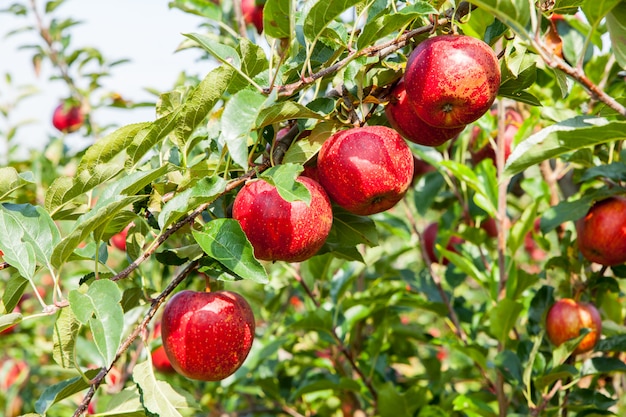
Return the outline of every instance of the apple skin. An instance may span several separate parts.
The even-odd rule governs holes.
[[[155,369],[159,372],[166,374],[171,374],[176,372],[171,363],[162,344],[151,352],[152,363]],[[153,336],[156,339],[161,338],[162,333],[161,328],[162,324],[160,322],[155,325]]]
[[[176,372],[191,379],[210,381],[219,381],[233,374],[244,362],[252,346],[255,329],[255,321],[251,307],[241,295],[230,291],[200,292],[183,290],[172,297],[165,306],[162,318],[162,339],[165,352]]]
[[[427,123],[433,126],[443,128],[457,128],[468,124],[476,120],[489,110],[496,97],[501,79],[500,69],[496,54],[485,42],[469,36],[461,35],[443,35],[427,39],[419,44],[411,54],[407,63],[405,78],[406,89],[409,100],[418,116]]]
[[[438,234],[438,222],[431,222],[424,230],[422,236],[424,243],[426,253],[431,263],[439,263],[439,257],[435,253],[435,246]],[[458,253],[458,252],[455,246],[464,242],[464,240],[456,235],[452,235],[448,241],[446,246],[446,250]],[[444,257],[441,261],[441,265],[449,265],[449,260]]]
[[[132,223],[128,225],[123,229],[123,230],[116,234],[111,237],[111,242],[113,246],[122,251],[126,251],[126,241],[129,229],[130,229],[133,224]]]
[[[349,212],[359,215],[370,215],[388,210],[403,198],[412,182],[414,170],[414,160],[411,151],[398,132],[386,126],[366,126],[339,131],[326,140],[319,151],[317,164],[320,183],[334,202]]]
[[[241,8],[243,17],[246,24],[253,24],[257,30],[259,34],[263,32],[263,14],[264,4],[256,4],[256,0],[241,0]]]
[[[0,391],[5,392],[11,388],[14,384],[23,382],[29,370],[28,366],[25,361],[19,360],[14,361],[6,359],[0,362]]]
[[[436,147],[444,143],[458,135],[464,130],[465,126],[450,129],[446,129],[434,127],[424,122],[415,112],[407,97],[404,80],[401,80],[392,90],[389,103],[385,108],[385,112],[390,125],[407,140],[420,145]]]
[[[546,318],[546,332],[549,339],[556,347],[567,341],[580,335],[580,331],[584,328],[588,328],[589,332],[581,341],[572,354],[579,354],[587,352],[593,349],[600,337],[602,329],[602,321],[599,313],[595,306],[589,303],[580,302],[567,298],[558,300],[558,301],[549,308]]]
[[[324,244],[332,226],[332,208],[328,196],[320,184],[308,177],[300,176],[296,180],[307,188],[311,194],[311,201],[309,206],[303,201],[288,202],[282,198],[274,186],[261,179],[247,182],[234,199],[232,215],[239,222],[246,236],[254,248],[254,256],[260,260],[272,261],[301,262],[313,256]]]
[[[83,124],[84,120],[84,116],[80,105],[69,105],[65,103],[60,103],[53,112],[52,123],[55,128],[64,133],[71,133],[77,131]]]
[[[577,222],[578,244],[579,249],[583,256],[590,261],[603,265],[610,266],[618,265],[626,262],[626,197],[620,196],[615,196],[595,203],[589,210],[587,214]]]

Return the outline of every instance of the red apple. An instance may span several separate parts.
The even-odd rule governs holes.
[[[154,368],[159,372],[166,374],[175,373],[175,370],[172,365],[167,355],[163,346],[162,345],[154,349],[151,353],[151,357]]]
[[[549,308],[546,318],[546,332],[548,337],[553,344],[558,346],[567,341],[580,335],[580,332],[584,327],[590,330],[584,337],[573,352],[575,354],[585,353],[593,349],[600,337],[602,328],[602,323],[600,315],[596,307],[589,303],[579,302],[567,298],[559,300]]]
[[[303,201],[288,202],[282,198],[274,186],[261,179],[247,182],[237,195],[234,201],[232,214],[234,219],[238,221],[254,249],[254,254],[257,259],[272,261],[280,260],[290,262],[300,262],[313,256],[324,244],[332,226],[332,209],[328,196],[320,184],[308,177],[301,176],[295,180],[304,185],[310,191],[311,199],[309,206]]]
[[[264,4],[257,4],[256,0],[242,0],[241,3],[242,14],[246,24],[253,24],[257,30],[258,33],[262,33],[263,29],[263,12]]]
[[[431,223],[424,229],[422,237],[424,242],[425,247],[424,248],[431,263],[439,263],[439,258],[435,252],[435,246],[438,236],[438,223],[436,222]],[[462,244],[465,240],[453,234],[448,241],[446,246],[446,250],[458,253],[456,245]],[[442,265],[447,265],[450,261],[444,257],[440,260]]]
[[[501,79],[499,64],[495,53],[485,42],[469,36],[459,35],[443,35],[430,38],[420,43],[410,56],[406,68],[405,81],[408,98],[418,116],[427,123],[433,126],[443,128],[457,128],[468,124],[476,120],[489,110],[496,97]]]
[[[586,259],[599,264],[610,266],[618,265],[626,262],[626,197],[620,196],[615,196],[595,203],[584,217],[577,222],[578,246],[580,251]]]
[[[79,104],[72,104],[63,102],[58,105],[53,112],[52,123],[55,128],[64,133],[71,133],[79,129],[82,125],[84,120],[84,116],[81,108]]]
[[[532,260],[537,261],[541,261],[546,258],[547,255],[545,251],[540,248],[535,241],[533,234],[539,233],[540,229],[540,219],[538,218],[534,221],[533,231],[528,232],[525,236],[524,241],[524,248]]]
[[[118,249],[122,251],[126,251],[126,241],[129,229],[133,226],[133,223],[128,224],[123,230],[116,234],[111,237],[111,243]]]
[[[456,136],[464,130],[465,126],[449,129],[438,128],[427,124],[417,115],[408,100],[405,88],[405,84],[402,79],[392,90],[389,103],[385,108],[385,112],[391,126],[406,139],[412,142],[426,146],[438,146],[442,144]]]
[[[347,211],[359,215],[368,215],[384,211],[392,207],[403,198],[413,179],[414,163],[412,152],[397,131],[384,126],[366,126],[341,131],[334,134],[324,142],[319,152],[317,165],[320,182],[332,200]]]
[[[5,392],[15,384],[23,382],[28,372],[28,365],[23,360],[14,360],[4,359],[0,364],[0,391]]]
[[[157,349],[152,350],[151,355],[152,362],[155,369],[160,372],[167,374],[176,372],[172,366],[163,346],[161,345],[156,348]],[[161,339],[161,328],[162,324],[160,322],[155,325],[153,336],[154,339]]]
[[[251,348],[254,339],[255,323],[251,307],[241,295],[230,291],[200,292],[185,290],[173,296],[166,305],[162,317],[162,337],[164,350],[174,369],[180,374],[192,379],[208,381],[219,381],[229,376],[241,367]]]
[[[305,164],[304,169],[300,175],[303,176],[310,178],[314,180],[319,183],[319,179],[317,167],[316,165],[306,165]]]

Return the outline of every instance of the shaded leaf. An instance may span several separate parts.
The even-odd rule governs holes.
[[[89,383],[81,376],[69,379],[48,387],[44,390],[40,397],[35,404],[35,411],[40,414],[44,414],[49,410],[51,406],[71,396],[89,388]],[[99,373],[100,369],[94,369],[86,371],[85,374],[86,378],[91,379],[95,377]]]

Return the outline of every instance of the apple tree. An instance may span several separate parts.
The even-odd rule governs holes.
[[[14,1],[1,12],[24,23],[24,30],[37,35],[37,43],[29,45],[36,75],[43,64],[54,69],[50,81],[68,86],[60,109],[79,111],[79,120],[64,120],[42,149],[21,156],[15,136],[24,123],[11,120],[11,111],[33,92],[26,86],[13,86],[10,74],[2,82],[19,92],[13,97],[2,96],[0,135],[6,150],[0,170],[1,300],[0,410],[3,415],[200,416],[588,416],[623,415],[626,411],[626,341],[624,295],[626,213],[621,205],[626,171],[622,141],[626,136],[626,2],[618,0],[402,1],[376,0],[303,1],[171,0],[170,8],[201,17],[202,24],[181,36],[179,48],[196,50],[207,65],[205,74],[182,74],[170,91],[156,91],[154,103],[135,104],[121,92],[105,90],[101,81],[110,71],[123,72],[127,61],[103,56],[96,47],[75,47],[66,0]],[[309,216],[295,228],[294,212],[318,213],[316,195],[340,178],[348,178],[337,192],[358,198],[390,178],[388,172],[372,181],[365,173],[377,159],[393,160],[399,152],[383,142],[374,151],[366,142],[350,148],[352,164],[331,170],[318,165],[324,144],[369,125],[394,133],[411,154],[410,177],[391,206],[377,211],[354,211],[330,197],[332,222]],[[443,37],[468,37],[495,57],[490,79],[498,79],[492,97],[472,120],[440,126],[420,112],[451,91],[475,88],[478,61],[453,62],[456,52],[437,45],[428,57],[410,60],[412,52]],[[239,354],[233,328],[216,324],[238,319],[213,309],[203,320],[191,320],[193,302],[175,305],[176,322],[163,313],[185,294],[234,293],[246,300],[254,316],[252,345],[243,362],[212,382],[181,370],[178,353],[202,366],[216,362],[209,352]],[[97,114],[104,107],[152,106],[156,118],[121,126],[99,126]],[[320,230],[324,235],[305,256],[262,255],[261,245],[308,242]],[[77,151],[64,146],[69,134],[89,137],[91,145]],[[238,204],[236,199],[249,184],[265,184],[265,190]],[[211,334],[203,339],[169,338],[186,330]],[[432,63],[426,80],[416,84],[414,73]],[[447,97],[444,112],[457,105],[456,98]],[[449,74],[462,77],[440,88]],[[557,301],[570,307],[551,310]]]

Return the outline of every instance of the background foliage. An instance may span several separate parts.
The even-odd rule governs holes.
[[[626,2],[615,0],[498,1],[478,0],[471,2],[363,0],[322,1],[266,0],[263,33],[238,25],[239,5],[228,1],[174,0],[169,7],[205,17],[205,24],[186,33],[179,47],[204,50],[206,61],[220,64],[199,79],[184,75],[154,103],[156,119],[124,126],[95,126],[88,117],[82,132],[98,140],[84,150],[70,154],[60,134],[26,159],[16,158],[15,132],[20,126],[7,126],[0,133],[10,150],[0,171],[0,249],[3,253],[1,327],[17,326],[1,336],[0,387],[18,365],[18,379],[0,391],[0,407],[5,415],[79,415],[92,403],[91,413],[105,416],[278,415],[471,416],[588,416],[624,414],[626,329],[622,282],[625,267],[600,268],[584,260],[577,250],[574,224],[598,198],[623,192],[625,120]],[[320,254],[300,264],[258,263],[237,224],[228,218],[229,206],[244,180],[260,174],[289,190],[304,163],[311,162],[324,140],[337,129],[366,123],[388,125],[383,109],[390,88],[400,77],[412,47],[432,34],[455,31],[486,40],[499,55],[503,77],[497,106],[452,141],[436,149],[410,144],[414,154],[436,168],[417,179],[402,203],[387,212],[363,218],[336,210],[332,232]],[[149,353],[161,343],[153,334],[164,301],[176,290],[204,288],[205,275],[247,298],[255,311],[257,330],[253,350],[242,368],[223,382],[205,383],[154,372]],[[109,61],[95,49],[73,49],[71,9],[61,0],[44,2],[14,2],[2,12],[28,20],[26,29],[39,33],[39,44],[31,45],[34,67],[49,61],[59,71],[55,77],[89,114],[104,106],[133,107],[122,100],[101,100],[101,79],[109,70],[124,71],[123,61]],[[604,321],[603,339],[590,354],[570,358],[571,343],[555,349],[544,336],[542,318],[553,299],[574,296],[595,303]],[[430,263],[423,255],[423,230],[432,221],[439,222],[438,249],[451,263]],[[502,148],[505,109],[512,109],[524,117],[505,166]],[[470,153],[477,141],[498,143],[498,157],[474,163]],[[126,252],[108,245],[109,239],[129,224]],[[464,239],[456,252],[444,248],[452,235]],[[488,234],[484,225],[495,218],[498,235]],[[7,118],[12,106],[2,104],[2,117]],[[86,73],[79,70],[95,62],[97,69]],[[283,127],[291,133],[276,138]]]

